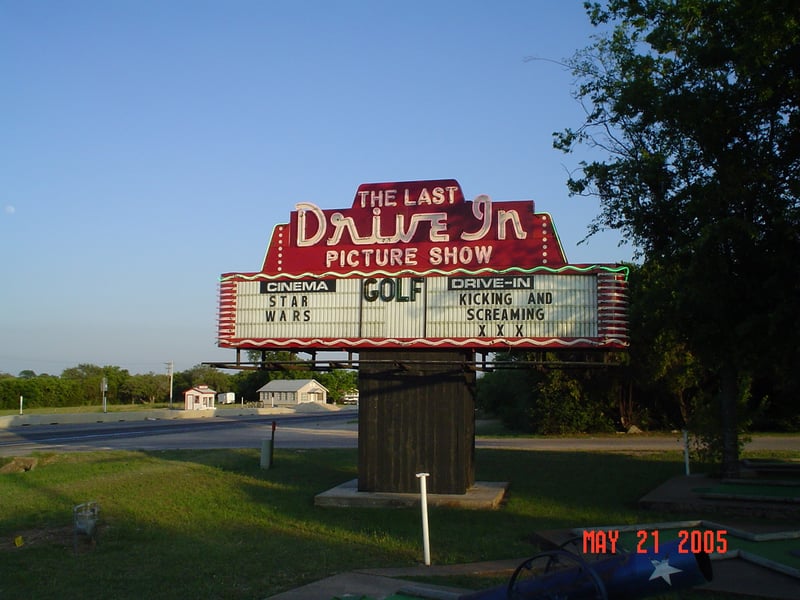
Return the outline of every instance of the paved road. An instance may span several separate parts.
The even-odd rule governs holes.
[[[341,411],[335,413],[284,415],[253,417],[219,417],[195,420],[122,422],[118,423],[89,423],[69,425],[46,425],[0,429],[0,456],[22,456],[35,452],[59,452],[101,450],[154,450],[177,449],[257,448],[272,435],[272,422],[276,421],[275,448],[318,448],[357,447],[357,413],[353,411]]]
[[[271,436],[272,421],[276,421],[275,448],[354,448],[358,446],[357,413],[354,409],[330,413],[264,416],[256,417],[219,417],[186,421],[150,421],[115,423],[91,423],[76,425],[50,425],[19,427],[0,430],[0,456],[22,456],[41,451],[59,452],[120,449],[137,450],[241,448],[260,448],[263,441]],[[651,451],[682,450],[682,435],[677,434],[647,435],[588,436],[555,438],[477,437],[476,447],[481,448],[557,451]],[[746,446],[746,450],[780,450],[800,454],[800,435],[792,436],[757,436]]]

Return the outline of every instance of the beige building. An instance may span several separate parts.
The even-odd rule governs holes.
[[[293,406],[312,402],[326,405],[328,390],[314,379],[300,379],[298,380],[272,380],[258,390],[259,400],[264,407],[285,406]]]

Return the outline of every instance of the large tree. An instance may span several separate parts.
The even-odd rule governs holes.
[[[658,315],[672,326],[717,380],[722,474],[738,474],[737,404],[747,395],[754,375],[777,377],[800,364],[798,353],[800,282],[800,3],[794,0],[610,0],[605,3],[585,2],[590,20],[600,31],[592,47],[576,54],[569,63],[577,79],[576,96],[588,110],[582,126],[556,134],[555,146],[569,152],[577,145],[590,146],[600,159],[586,161],[568,183],[573,193],[599,196],[602,210],[590,231],[619,228],[638,249],[642,260],[658,264],[662,275]]]

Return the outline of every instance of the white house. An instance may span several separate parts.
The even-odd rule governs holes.
[[[314,379],[299,379],[297,380],[272,380],[258,390],[260,402],[266,407],[281,406],[290,406],[314,402],[326,405],[328,390]]]
[[[207,385],[198,385],[188,390],[184,391],[185,403],[185,410],[198,410],[211,409],[215,408],[215,400],[216,392]]]

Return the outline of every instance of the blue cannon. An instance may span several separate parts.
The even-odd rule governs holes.
[[[621,552],[596,561],[587,561],[583,556],[563,549],[559,549],[541,553],[523,562],[515,571],[508,584],[460,596],[459,600],[636,600],[645,597],[688,588],[711,581],[713,577],[711,561],[708,554],[684,552],[677,540],[661,545],[657,552],[650,550],[640,553]],[[544,561],[545,565],[540,574],[534,575],[533,566],[536,561]]]

